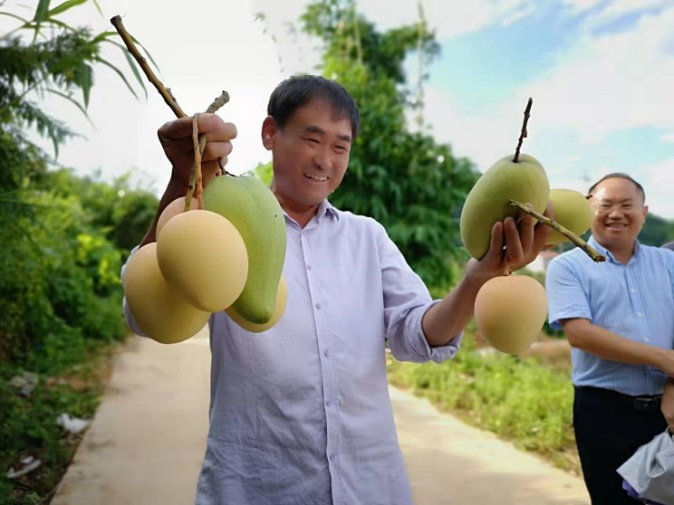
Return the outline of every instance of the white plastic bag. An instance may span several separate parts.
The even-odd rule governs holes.
[[[674,505],[674,436],[669,429],[655,437],[648,443],[640,447],[631,458],[618,468],[618,472],[629,485],[643,498],[665,505]]]

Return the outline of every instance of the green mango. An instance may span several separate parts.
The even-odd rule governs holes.
[[[517,207],[510,205],[510,199],[523,203],[530,203],[534,210],[540,213],[544,212],[549,198],[550,188],[547,175],[541,164],[530,155],[520,154],[518,162],[513,162],[514,155],[507,156],[494,163],[478,180],[471,190],[463,206],[460,221],[460,230],[461,238],[466,249],[473,258],[480,259],[485,255],[489,248],[492,227],[496,222],[504,220],[507,216],[516,217],[521,212]]]
[[[240,296],[231,306],[238,314],[250,323],[265,324],[271,319],[276,303],[276,297],[285,259],[286,247],[286,226],[283,212],[277,199],[268,187],[260,180],[251,176],[234,176],[224,175],[212,179],[204,190],[203,197],[204,208],[221,215],[230,221],[240,233],[246,246],[249,264],[247,280]]]
[[[550,190],[550,199],[554,205],[555,215],[555,220],[561,225],[579,236],[583,234],[591,227],[594,217],[594,213],[586,196],[579,192],[571,189],[556,188]],[[567,237],[553,229],[545,245],[556,245],[568,241]]]

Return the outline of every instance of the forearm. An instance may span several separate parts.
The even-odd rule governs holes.
[[[666,351],[658,347],[633,341],[593,324],[586,320],[585,324],[565,324],[564,328],[571,346],[593,354],[605,360],[631,364],[649,365],[662,369]]]
[[[164,193],[161,198],[154,218],[148,231],[140,244],[141,247],[145,245],[156,241],[156,229],[159,218],[166,207],[174,200],[186,194],[187,188],[185,187],[172,176]]]
[[[449,341],[463,331],[473,315],[474,304],[478,288],[464,277],[455,288],[438,303],[432,306],[424,315],[422,321],[422,328],[430,347],[445,346]]]

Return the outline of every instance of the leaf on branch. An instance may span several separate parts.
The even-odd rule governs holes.
[[[85,108],[79,102],[69,95],[66,94],[54,89],[49,88],[45,91],[54,94],[70,102],[77,107],[88,120],[92,127],[95,126],[91,120]]]
[[[30,21],[24,18],[14,14],[6,12],[0,12],[0,16],[1,15],[7,16],[21,21],[26,25],[30,25]]]
[[[120,44],[116,42],[112,41],[108,41],[120,47],[121,50],[126,58],[129,65],[132,71],[140,85],[143,90],[146,100],[148,97],[147,90],[145,86],[143,78],[142,78],[135,61],[132,57],[127,49]]]
[[[87,0],[67,0],[53,9],[49,10],[47,17],[52,17],[62,13],[68,10],[73,7],[80,5],[87,2]]]
[[[82,63],[78,70],[78,76],[77,85],[81,88],[83,93],[84,103],[85,108],[88,108],[89,101],[91,88],[93,87],[93,70],[90,65],[86,63]]]
[[[36,10],[35,15],[33,20],[39,24],[48,18],[50,0],[39,0],[39,2]]]
[[[134,37],[132,36],[131,38],[136,45],[142,48],[143,51],[149,60],[153,65],[158,73],[160,73],[159,68],[159,67],[152,57],[148,50]]]
[[[131,86],[126,77],[116,66],[104,59],[100,57],[96,57],[95,60],[107,66],[113,70],[122,80],[126,85],[135,98],[138,99],[137,94]]]

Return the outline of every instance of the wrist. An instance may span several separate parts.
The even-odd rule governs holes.
[[[177,174],[176,170],[173,169],[162,199],[163,200],[169,197],[171,202],[175,199],[186,195],[188,188],[188,186],[181,181]]]
[[[467,265],[466,272],[464,278],[468,284],[478,290],[492,278],[499,276],[503,274],[495,273],[491,274],[480,272],[480,265],[478,261],[474,259],[470,259]]]
[[[649,360],[648,364],[662,371],[666,374],[668,374],[668,366],[671,362],[671,359],[668,355],[667,351],[663,351],[662,349],[655,347],[650,348],[652,355]],[[668,379],[671,380],[671,377]]]

